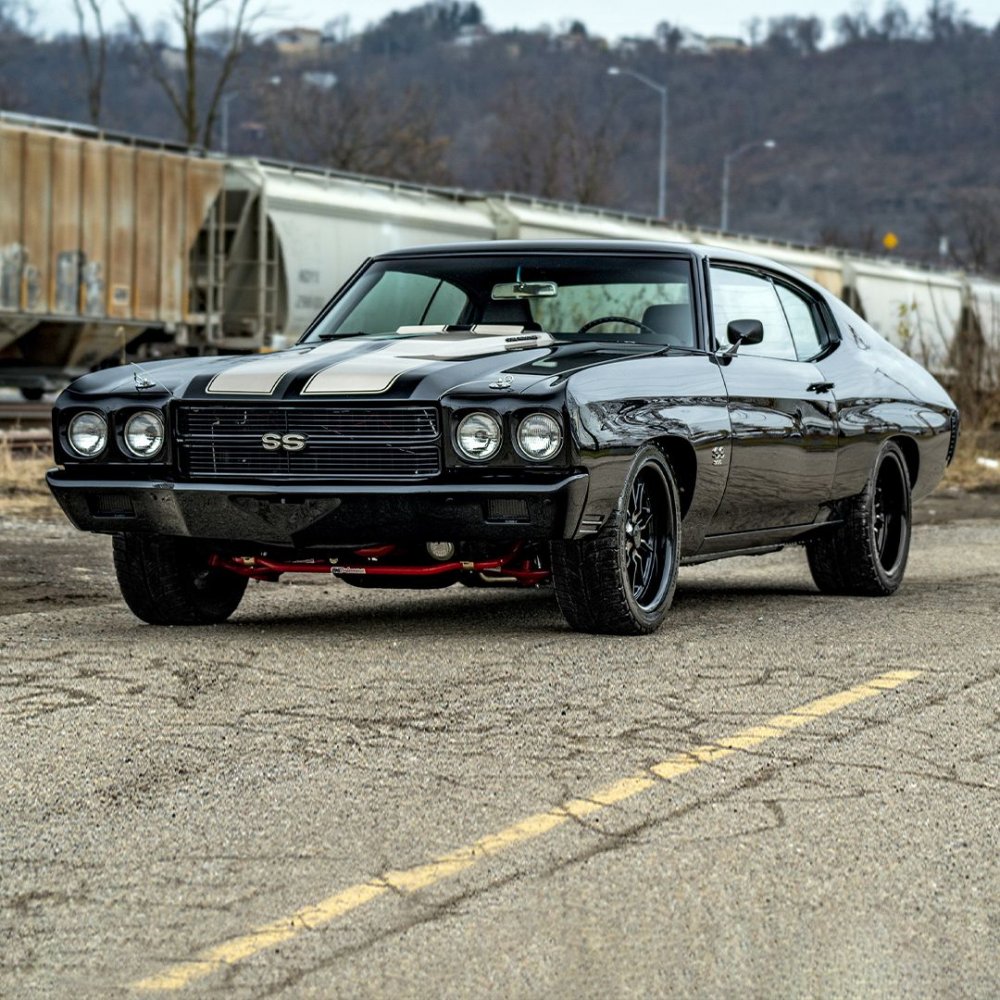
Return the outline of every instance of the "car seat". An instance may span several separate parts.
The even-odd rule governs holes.
[[[684,303],[650,305],[644,312],[642,319],[643,324],[658,332],[660,342],[673,346],[695,348],[695,333],[691,305]]]

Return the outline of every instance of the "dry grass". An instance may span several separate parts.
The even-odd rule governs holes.
[[[14,453],[9,446],[0,444],[0,513],[7,515],[29,515],[37,517],[57,514],[59,509],[52,497],[45,482],[45,472],[53,466],[52,457],[36,453]]]
[[[1000,491],[1000,469],[990,467],[989,463],[1000,461],[1000,389],[975,389],[969,387],[979,384],[979,377],[972,371],[950,388],[962,411],[962,428],[955,457],[944,478],[944,487],[956,487],[968,491]]]
[[[977,459],[1000,461],[1000,431],[989,425],[971,429],[963,429],[954,460],[947,470],[943,482],[944,487],[958,487],[967,491],[993,491],[1000,490],[1000,470],[981,463]]]

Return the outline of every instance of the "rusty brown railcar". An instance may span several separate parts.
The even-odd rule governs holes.
[[[41,391],[53,373],[78,374],[124,352],[142,335],[157,335],[174,344],[184,343],[193,327],[201,331],[211,319],[203,272],[204,256],[198,249],[223,187],[224,163],[182,149],[125,137],[78,133],[69,127],[54,128],[4,115],[0,120],[0,358],[7,385],[19,385],[29,393]]]

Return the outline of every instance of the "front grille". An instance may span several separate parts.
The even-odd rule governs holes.
[[[411,406],[383,407],[236,405],[185,405],[178,408],[177,430],[180,471],[191,478],[255,478],[349,480],[415,480],[439,475],[442,466],[439,416],[436,408]],[[265,435],[272,444],[288,435],[300,435],[306,443],[302,450],[291,450],[283,443],[272,451],[264,447]],[[296,439],[287,442],[294,447]]]

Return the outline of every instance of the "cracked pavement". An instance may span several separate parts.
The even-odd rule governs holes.
[[[548,593],[501,590],[364,591],[316,578],[253,586],[230,624],[208,628],[156,629],[134,620],[117,597],[107,539],[79,534],[61,522],[0,520],[0,996],[128,996],[131,983],[380,873],[415,866],[654,763],[891,670],[920,670],[916,680],[553,831],[417,892],[389,892],[345,916],[197,982],[180,995],[361,997],[596,996],[994,997],[1000,990],[1000,710],[1000,519],[925,524],[916,530],[905,587],[887,601],[822,597],[812,588],[801,550],[683,569],[669,622],[654,638],[620,639],[571,634]]]

